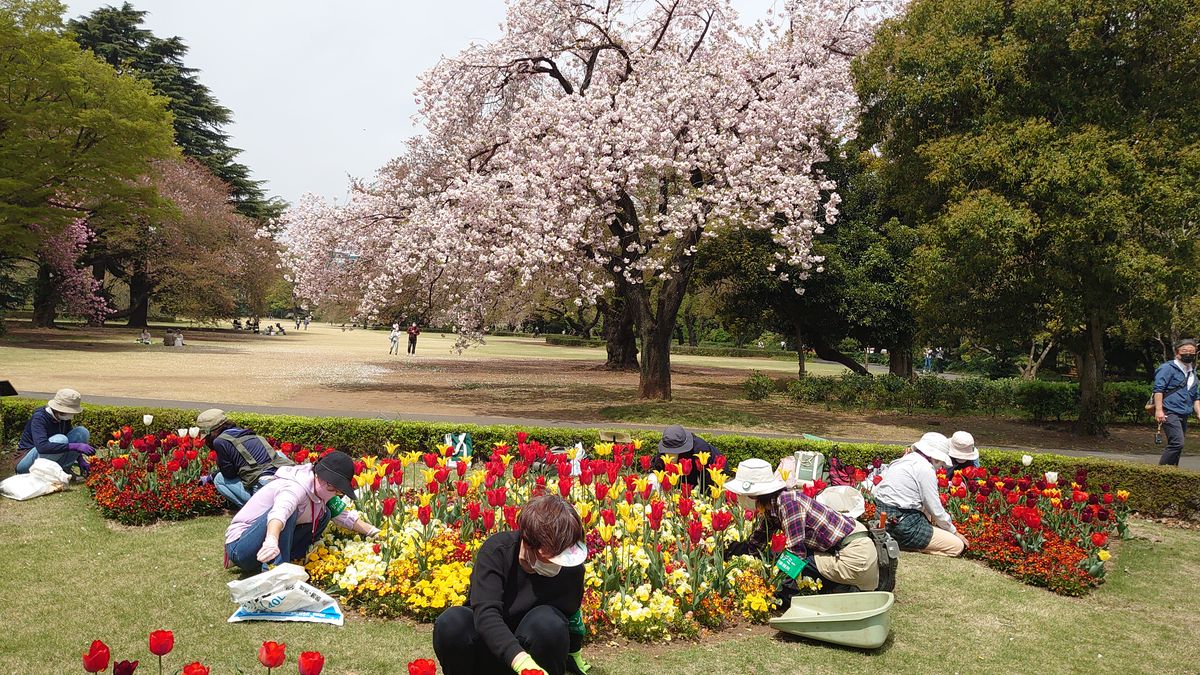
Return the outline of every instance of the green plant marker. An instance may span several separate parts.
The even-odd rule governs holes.
[[[794,580],[800,574],[807,564],[805,561],[789,551],[785,551],[780,556],[776,563],[776,568]]]

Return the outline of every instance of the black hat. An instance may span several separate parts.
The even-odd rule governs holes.
[[[313,471],[316,476],[324,480],[340,492],[353,497],[354,491],[352,479],[355,472],[354,463],[350,456],[341,451],[333,451],[321,458],[315,465]]]
[[[680,425],[673,425],[666,428],[658,445],[658,449],[660,453],[669,454],[681,454],[692,450],[694,442],[694,437],[692,433],[687,431]]]

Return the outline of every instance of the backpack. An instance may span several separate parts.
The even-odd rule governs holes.
[[[246,446],[247,436],[234,436],[227,431],[219,435],[218,439],[224,440],[232,444],[241,456],[245,463],[238,471],[239,478],[247,490],[252,490],[255,484],[268,468],[277,469],[286,466],[291,466],[295,463],[286,456],[276,451],[270,444],[267,439],[259,435],[254,435],[264,448],[268,456],[268,461],[258,465],[253,455]]]
[[[876,591],[894,591],[897,570],[899,561],[900,549],[898,543],[885,529],[876,527],[868,527],[868,534],[876,544],[878,558],[879,578],[879,584]]]

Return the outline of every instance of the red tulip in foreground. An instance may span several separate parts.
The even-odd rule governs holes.
[[[302,652],[298,661],[299,675],[320,675],[324,665],[324,658],[320,652]]]
[[[409,675],[436,675],[436,663],[430,659],[418,659],[408,663],[408,671]]]
[[[84,670],[90,673],[94,673],[103,671],[107,669],[110,659],[110,651],[107,645],[103,642],[99,640],[95,640],[91,645],[89,651],[82,656]]]
[[[113,675],[134,675],[136,669],[138,665],[139,661],[131,661],[126,660],[113,663]]]
[[[210,669],[198,662],[193,662],[183,667],[182,675],[210,675]]]
[[[258,653],[258,661],[269,670],[283,665],[286,659],[285,652],[285,644],[278,643],[271,641],[266,641],[262,645]]]

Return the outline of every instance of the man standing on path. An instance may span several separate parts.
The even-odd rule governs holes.
[[[390,355],[398,355],[398,345],[400,332],[398,323],[393,323],[389,338],[390,345],[389,352]]]
[[[1197,355],[1197,344],[1195,340],[1185,339],[1177,342],[1175,346],[1176,358],[1161,365],[1156,372],[1153,391],[1155,418],[1167,437],[1167,444],[1159,460],[1160,465],[1178,465],[1183,448],[1189,414],[1195,412],[1200,418],[1200,395],[1194,363]]]
[[[414,321],[407,330],[408,338],[408,342],[407,353],[410,355],[415,355],[415,353],[417,338],[421,332],[416,323]]]

